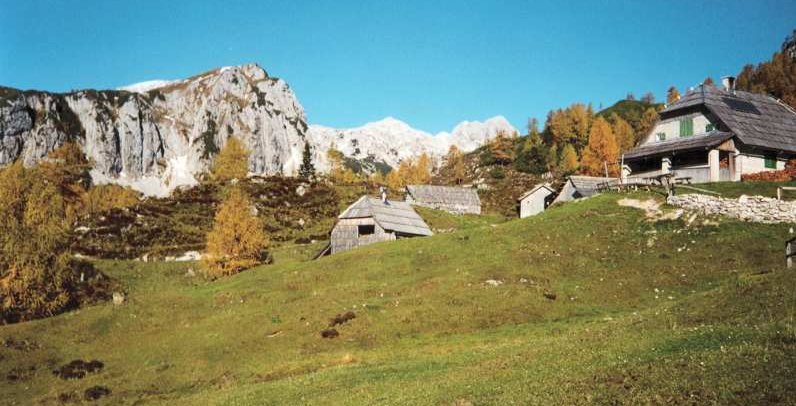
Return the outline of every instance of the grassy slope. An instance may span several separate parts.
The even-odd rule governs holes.
[[[742,195],[757,195],[769,197],[777,197],[777,188],[780,186],[787,186],[791,187],[796,186],[796,181],[786,182],[748,181],[747,181],[745,182],[722,182],[699,184],[693,186],[719,193],[723,197],[736,198]],[[786,191],[783,196],[787,201],[796,198],[796,193],[790,191]],[[679,193],[691,193],[692,191],[685,189],[680,189]]]
[[[129,302],[119,307],[101,305],[48,319],[0,328],[0,338],[31,339],[42,347],[28,352],[0,347],[0,372],[37,365],[33,377],[21,382],[0,381],[0,403],[54,402],[59,394],[102,384],[113,390],[107,404],[131,404],[137,401],[168,404],[520,404],[751,404],[785,402],[796,397],[796,383],[791,379],[796,369],[796,278],[782,267],[782,245],[788,226],[754,225],[725,220],[718,226],[685,226],[680,220],[648,223],[640,211],[615,205],[616,196],[606,195],[554,208],[535,218],[480,226],[463,219],[435,219],[433,223],[460,223],[456,232],[371,246],[311,262],[299,261],[310,247],[283,247],[274,254],[278,263],[212,283],[185,276],[187,263],[98,262],[98,266],[128,286]],[[106,369],[79,382],[56,379],[48,369],[77,358],[104,360]],[[354,310],[358,318],[341,327],[338,339],[321,339],[318,334],[336,313]],[[496,288],[483,282],[490,278],[505,282]],[[556,300],[545,299],[544,292],[556,294]]]

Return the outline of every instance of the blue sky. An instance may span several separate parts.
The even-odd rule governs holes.
[[[661,100],[670,84],[683,89],[700,83],[703,77],[737,73],[745,63],[766,61],[796,25],[796,1],[602,1],[586,2],[476,1],[174,1],[0,1],[0,85],[56,91],[84,88],[111,88],[152,79],[178,79],[220,66],[255,62],[292,85],[311,123],[342,127],[355,126],[391,115],[429,132],[448,130],[461,120],[482,120],[501,113],[520,129],[532,115],[543,121],[548,110],[579,101],[608,106],[631,91],[640,96],[650,90]]]

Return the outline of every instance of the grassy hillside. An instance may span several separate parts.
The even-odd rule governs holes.
[[[86,390],[97,385],[111,390],[100,404],[426,404],[430,405],[535,404],[786,404],[796,397],[796,278],[783,268],[783,242],[788,236],[788,225],[756,225],[727,220],[718,222],[648,221],[641,210],[616,205],[617,196],[605,195],[550,209],[540,216],[498,224],[476,217],[446,218],[445,214],[424,212],[456,232],[379,244],[309,262],[309,247],[284,246],[275,251],[276,265],[263,266],[223,280],[208,282],[190,275],[196,264],[99,261],[97,266],[126,285],[128,301],[120,306],[104,304],[44,320],[0,327],[0,404],[68,403],[85,397]],[[72,360],[99,360],[105,366],[81,379],[63,380],[50,371]],[[336,327],[338,338],[322,338],[320,332],[329,328],[331,317],[351,311],[357,317]],[[630,197],[645,199],[652,196],[640,193]]]
[[[189,250],[204,250],[207,234],[212,227],[216,209],[223,196],[224,188],[217,183],[204,183],[193,188],[175,191],[172,196],[165,198],[150,198],[132,207],[112,210],[106,213],[81,219],[73,248],[77,253],[102,258],[138,258],[147,253],[151,258],[182,254]],[[260,216],[265,225],[273,246],[280,246],[326,239],[340,212],[367,191],[366,185],[332,185],[322,182],[309,183],[297,178],[283,177],[251,178],[240,183],[252,198]]]

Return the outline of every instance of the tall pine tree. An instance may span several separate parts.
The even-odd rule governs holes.
[[[312,161],[311,149],[308,141],[305,141],[305,144],[302,156],[302,163],[299,169],[299,177],[305,179],[310,180],[314,179],[315,175],[315,169],[314,165]]]

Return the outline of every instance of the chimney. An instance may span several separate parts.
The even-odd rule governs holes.
[[[720,80],[722,80],[722,84],[725,91],[735,93],[735,82],[736,78],[733,76],[725,76]]]

